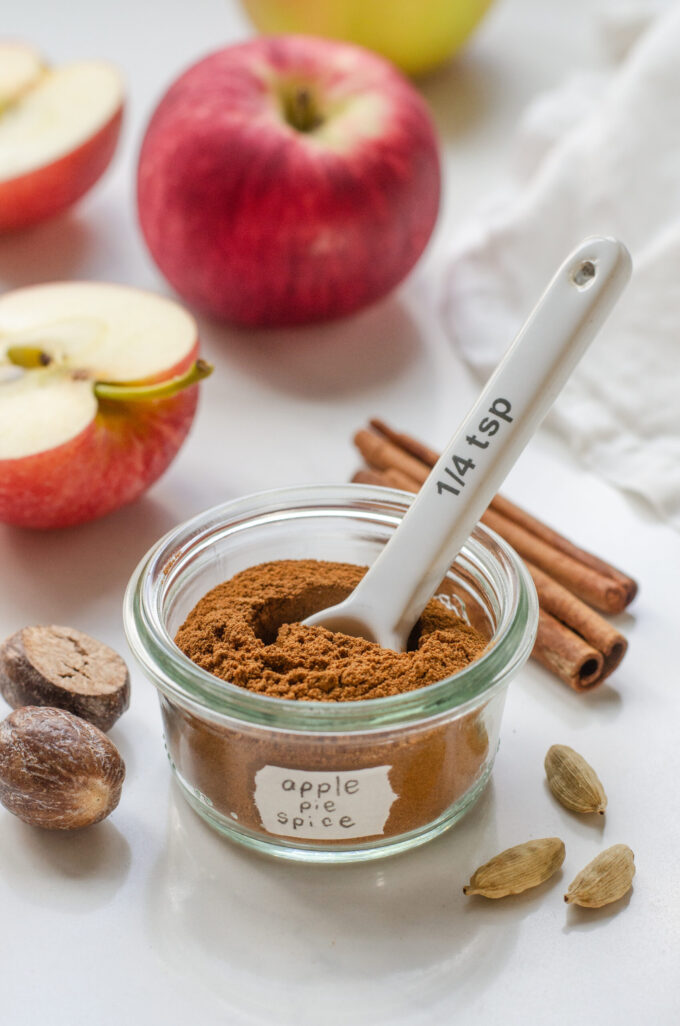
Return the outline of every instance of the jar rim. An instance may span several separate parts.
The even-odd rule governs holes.
[[[287,487],[258,492],[213,507],[174,527],[149,549],[132,575],[125,594],[123,616],[129,647],[150,680],[169,700],[206,719],[225,724],[243,720],[277,730],[323,733],[376,731],[390,725],[428,719],[453,711],[460,715],[486,701],[513,676],[529,656],[534,643],[538,619],[538,603],[532,579],[516,552],[488,527],[478,524],[455,561],[495,584],[501,607],[496,629],[482,656],[448,677],[418,689],[396,695],[343,702],[299,701],[253,692],[219,678],[194,663],[180,650],[167,630],[162,615],[162,600],[191,555],[210,544],[218,534],[287,516],[293,512],[360,513],[368,519],[396,526],[415,496],[399,490],[356,484]]]

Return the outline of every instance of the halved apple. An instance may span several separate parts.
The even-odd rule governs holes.
[[[123,106],[123,88],[121,79],[115,68],[101,61],[76,62],[54,69],[48,68],[34,49],[19,43],[2,43],[0,47],[0,232],[28,226],[60,212],[78,200],[99,178],[110,162],[119,136]]]
[[[19,289],[0,296],[0,521],[35,528],[59,527],[93,519],[137,498],[169,465],[189,430],[198,400],[195,384],[212,369],[197,357],[198,337],[195,321],[181,306],[169,300],[125,286],[96,283],[56,283]]]

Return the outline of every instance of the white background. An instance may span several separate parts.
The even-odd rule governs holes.
[[[621,622],[632,648],[616,677],[590,696],[576,696],[532,664],[511,688],[493,783],[467,819],[441,839],[407,855],[367,866],[311,868],[267,862],[219,839],[184,805],[170,782],[154,690],[134,671],[132,708],[110,733],[128,764],[122,803],[107,823],[72,836],[32,830],[0,809],[0,1016],[4,1026],[112,1026],[117,1023],[300,1026],[535,1023],[670,1024],[680,1021],[678,748],[677,585],[680,537],[573,463],[551,438],[536,437],[510,478],[505,492],[574,538],[640,577],[642,595]],[[598,60],[588,0],[500,0],[462,59],[423,83],[446,149],[446,201],[435,244],[407,285],[382,305],[346,323],[299,332],[249,334],[201,323],[205,352],[218,368],[206,386],[192,437],[169,472],[143,501],[100,522],[51,535],[0,529],[0,635],[34,621],[71,623],[125,651],[120,611],[124,585],[141,554],[167,527],[219,501],[275,485],[347,479],[356,467],[350,436],[370,415],[380,415],[436,444],[443,444],[474,392],[434,321],[428,291],[447,240],[467,208],[501,179],[515,122],[526,102],[572,69]],[[166,290],[142,246],[134,216],[133,173],[143,125],[164,88],[184,65],[221,44],[246,37],[250,29],[229,0],[119,0],[115,3],[24,1],[3,9],[3,32],[36,42],[54,62],[101,54],[122,66],[130,93],[123,143],[112,172],[72,215],[0,244],[0,281],[5,288],[60,278],[106,279]],[[501,902],[464,899],[460,889],[475,866],[509,844],[554,833],[566,840],[567,857],[562,876],[533,892]],[[554,804],[543,781],[543,753],[554,742],[570,743],[592,759],[611,800],[604,823],[580,819]],[[572,876],[604,846],[621,841],[634,848],[638,869],[631,897],[601,912],[566,908],[561,895]]]

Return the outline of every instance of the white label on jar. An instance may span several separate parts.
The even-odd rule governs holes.
[[[265,829],[269,833],[291,837],[337,840],[378,835],[382,834],[392,805],[397,796],[390,786],[389,777],[391,766],[381,766],[350,771],[307,771],[267,765],[256,773],[254,799]]]

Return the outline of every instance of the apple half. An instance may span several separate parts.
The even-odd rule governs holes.
[[[56,69],[48,68],[35,50],[20,43],[0,43],[0,232],[22,228],[59,213],[74,203],[99,179],[111,160],[119,137],[124,100],[122,81],[115,68],[101,61],[75,62]]]
[[[178,303],[126,286],[96,283],[57,283],[17,289],[0,297],[0,522],[35,528],[61,527],[94,519],[138,498],[167,468],[186,436],[194,416],[197,400],[196,382],[210,373],[211,367],[197,358],[198,336],[194,320]]]

